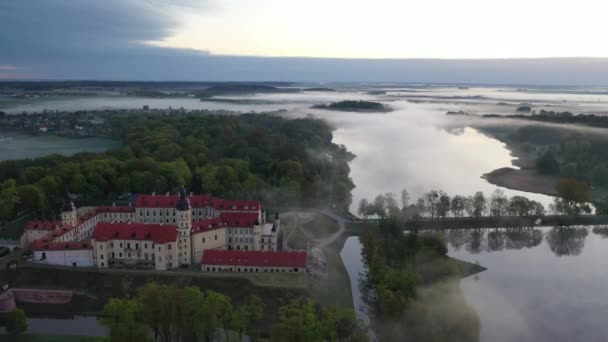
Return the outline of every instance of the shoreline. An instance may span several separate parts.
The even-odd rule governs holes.
[[[556,196],[555,185],[557,181],[554,177],[539,174],[537,170],[533,169],[515,169],[511,167],[503,167],[484,174],[481,177],[490,183],[498,186],[513,190],[546,195],[551,196]]]

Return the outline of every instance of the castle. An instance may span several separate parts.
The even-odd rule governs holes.
[[[170,270],[200,264],[201,271],[212,272],[226,271],[235,272],[304,272],[306,268],[306,252],[283,251],[281,225],[278,213],[270,220],[258,201],[225,200],[209,196],[188,194],[183,188],[178,195],[166,194],[138,195],[134,206],[119,206],[95,207],[79,217],[76,207],[68,194],[65,195],[60,221],[28,221],[22,240],[22,246],[28,246],[34,253],[34,261],[57,265],[83,267]]]

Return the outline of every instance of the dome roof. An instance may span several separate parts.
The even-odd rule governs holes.
[[[63,204],[62,211],[65,212],[76,210],[76,208],[70,196],[69,192],[66,191],[64,195],[64,199]]]

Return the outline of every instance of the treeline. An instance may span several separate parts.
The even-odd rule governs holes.
[[[455,281],[463,274],[462,266],[454,260],[447,257],[446,243],[441,236],[433,233],[404,232],[406,217],[395,205],[384,205],[378,225],[365,228],[360,238],[362,244],[364,261],[367,267],[367,275],[364,282],[365,296],[372,312],[372,326],[380,341],[477,341],[479,334],[479,320],[475,312],[465,301]],[[389,202],[393,196],[379,195],[376,199],[389,197]],[[444,310],[447,302],[451,305],[450,311]],[[438,306],[444,308],[437,311]]]
[[[124,146],[101,154],[83,153],[68,157],[54,155],[33,159],[0,161],[0,219],[8,220],[19,211],[41,210],[50,214],[56,211],[63,192],[67,189],[81,198],[108,200],[130,193],[175,192],[184,184],[190,191],[228,198],[261,199],[266,206],[281,205],[326,205],[334,202],[338,208],[347,208],[351,200],[350,190],[354,187],[350,178],[348,162],[354,157],[344,146],[333,145],[331,128],[324,121],[308,118],[293,120],[275,116],[256,114],[234,116],[224,115],[199,115],[184,114],[175,116],[145,115],[129,117],[112,116],[107,119],[113,130],[124,142]]]
[[[532,115],[524,115],[520,114],[512,115],[505,115],[489,114],[483,115],[483,117],[506,118],[511,118],[553,123],[566,124],[577,124],[595,127],[604,127],[608,128],[608,116],[591,114],[578,114],[576,115],[570,112],[560,112],[541,110],[538,112],[532,110]],[[531,112],[531,106],[522,106],[517,109],[518,112]]]
[[[351,110],[358,111],[386,111],[388,108],[381,103],[369,101],[357,100],[343,100],[345,101],[333,102],[328,105],[322,104],[313,106],[313,108],[321,109],[338,110],[342,110],[346,111]]]
[[[203,292],[197,287],[178,288],[149,283],[138,291],[133,299],[112,299],[104,306],[102,323],[109,328],[111,341],[129,342],[150,341],[170,342],[175,341],[242,341],[244,335],[248,336],[251,341],[268,340],[268,333],[262,334],[259,328],[264,312],[264,305],[260,297],[250,296],[245,303],[237,307],[233,305],[229,297],[213,291]],[[323,308],[310,300],[294,300],[280,308],[279,317],[270,334],[270,341],[369,341],[363,323],[357,320],[353,310],[331,308]]]
[[[408,191],[403,189],[398,203],[395,193],[379,194],[372,203],[366,199],[362,199],[359,204],[358,214],[364,218],[375,217],[384,218],[392,216],[401,216],[405,219],[463,217],[504,216],[542,216],[546,213],[544,206],[540,203],[521,196],[507,197],[502,190],[496,189],[489,198],[481,190],[470,196],[455,195],[451,196],[441,190],[432,190],[423,194],[415,203],[410,204],[410,197]]]

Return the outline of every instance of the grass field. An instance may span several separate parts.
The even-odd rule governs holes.
[[[307,291],[314,299],[323,305],[334,305],[339,307],[352,308],[353,306],[350,279],[340,256],[340,252],[348,235],[345,234],[329,245],[323,250],[326,258],[328,273],[327,279],[309,278],[307,282]],[[287,242],[289,248],[300,249],[305,249],[310,241],[311,237],[315,240],[321,240],[328,237],[337,231],[339,228],[336,221],[324,215],[316,213],[307,213],[299,217],[293,216],[287,223],[289,231],[285,233],[290,237]],[[292,231],[297,224],[299,229]]]

